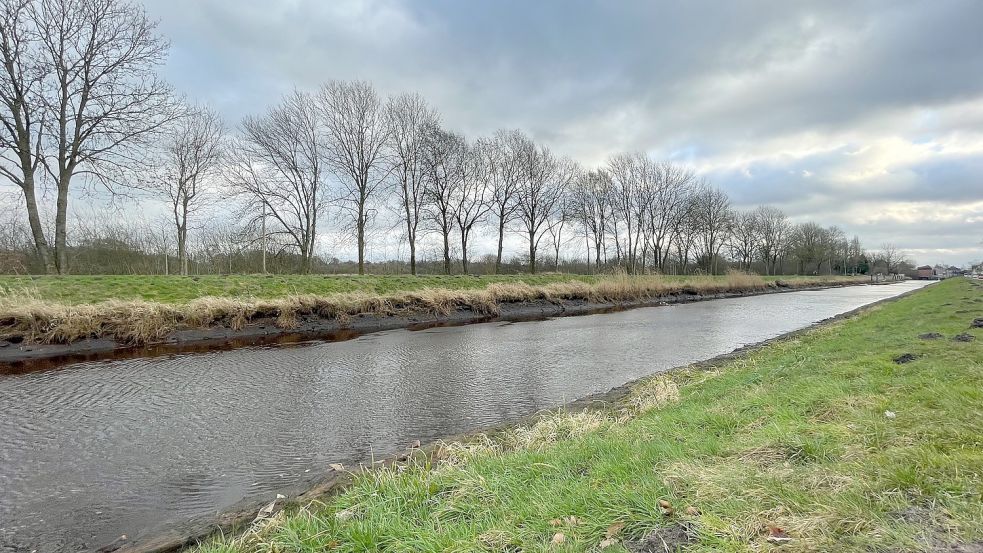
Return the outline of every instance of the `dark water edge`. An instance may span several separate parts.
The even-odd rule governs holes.
[[[417,313],[405,315],[362,314],[346,321],[313,317],[302,318],[296,328],[286,329],[277,327],[273,318],[264,318],[249,322],[241,330],[221,326],[175,330],[159,342],[140,345],[122,343],[110,338],[89,338],[66,344],[22,344],[0,341],[0,375],[52,370],[75,363],[155,357],[175,354],[204,353],[256,346],[272,346],[317,341],[345,341],[370,333],[397,329],[422,330],[438,327],[497,322],[516,322],[539,321],[556,317],[601,314],[639,308],[767,294],[819,290],[852,286],[889,285],[894,283],[872,284],[842,283],[796,288],[775,286],[764,289],[708,294],[674,294],[637,301],[611,302],[591,302],[583,300],[529,301],[499,304],[499,314],[491,315],[462,307],[451,313]]]

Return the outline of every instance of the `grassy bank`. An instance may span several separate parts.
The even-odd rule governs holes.
[[[311,295],[322,296],[351,293],[383,295],[428,289],[479,290],[494,284],[524,283],[533,287],[572,281],[595,283],[607,277],[593,275],[541,274],[537,275],[422,275],[209,275],[188,277],[155,275],[105,275],[27,276],[0,275],[0,297],[13,296],[71,305],[98,303],[113,300],[141,300],[172,304],[179,304],[206,297],[274,299],[288,296]],[[786,276],[761,277],[768,282],[780,279],[790,282],[811,281],[818,277]],[[684,281],[693,278],[682,276],[661,276],[666,283]],[[831,276],[820,278],[824,281],[850,278]],[[724,280],[722,276],[714,279]]]
[[[974,318],[983,316],[983,286],[956,278],[870,310],[859,317],[820,328],[710,369],[686,369],[638,384],[627,401],[606,411],[551,415],[532,426],[439,449],[431,460],[357,476],[353,486],[338,496],[258,522],[249,533],[201,546],[201,553],[325,551],[676,551],[754,551],[778,549],[785,551],[978,551],[952,547],[983,541],[983,329],[971,328]]]
[[[0,339],[38,343],[70,343],[84,338],[109,337],[125,343],[149,343],[160,339],[175,329],[223,326],[237,329],[257,319],[272,319],[278,327],[290,330],[304,318],[343,319],[363,314],[386,315],[425,313],[446,313],[462,307],[483,314],[495,314],[502,303],[542,300],[637,301],[677,293],[705,294],[761,290],[771,287],[800,287],[852,281],[847,277],[762,277],[738,274],[719,277],[610,276],[544,275],[520,276],[423,276],[262,276],[258,275],[194,277],[133,276],[0,277]]]
[[[29,295],[41,300],[75,305],[114,300],[140,300],[174,304],[184,303],[205,297],[273,299],[289,296],[306,295],[323,296],[348,293],[359,293],[381,295],[432,288],[455,290],[472,290],[484,288],[491,284],[521,281],[531,285],[543,285],[574,280],[593,283],[598,277],[591,276],[551,274],[541,275],[486,275],[478,277],[466,275],[426,275],[422,276],[400,275],[254,275],[207,275],[190,277],[154,275],[0,276],[0,294]]]

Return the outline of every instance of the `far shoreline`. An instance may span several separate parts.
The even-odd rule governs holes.
[[[80,362],[220,351],[248,347],[283,345],[313,341],[345,341],[376,332],[404,329],[414,331],[443,326],[457,326],[495,322],[515,322],[541,320],[558,317],[591,315],[642,308],[788,292],[820,290],[850,286],[887,285],[902,281],[869,282],[865,279],[847,280],[840,278],[816,284],[815,279],[762,281],[752,284],[731,286],[727,291],[704,291],[692,286],[683,286],[669,294],[617,301],[593,301],[589,299],[538,299],[496,302],[495,312],[468,304],[458,305],[450,312],[416,310],[397,314],[372,312],[330,318],[313,315],[299,317],[295,326],[288,328],[279,325],[276,316],[256,317],[238,328],[219,324],[198,328],[184,328],[171,331],[159,340],[143,344],[127,343],[108,336],[87,338],[67,343],[15,343],[0,340],[0,375],[19,374],[49,370]]]

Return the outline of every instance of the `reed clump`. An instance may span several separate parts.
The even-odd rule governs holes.
[[[732,271],[723,277],[702,276],[679,278],[651,275],[635,276],[620,274],[603,277],[592,283],[579,280],[533,285],[521,281],[493,283],[482,289],[458,289],[430,288],[386,294],[350,292],[320,296],[312,294],[292,295],[271,299],[220,297],[202,297],[179,305],[140,300],[111,300],[88,304],[71,305],[43,300],[29,290],[0,293],[0,339],[16,342],[66,344],[89,338],[110,338],[125,344],[145,344],[159,341],[175,330],[221,326],[237,330],[254,321],[271,318],[275,325],[286,330],[297,328],[304,321],[313,319],[346,321],[359,315],[390,316],[421,314],[448,315],[458,310],[491,316],[498,315],[502,304],[577,301],[603,303],[643,302],[669,296],[749,292],[779,287],[779,281],[766,281],[761,276]],[[794,288],[830,284],[829,278],[797,278],[780,283],[782,287]]]

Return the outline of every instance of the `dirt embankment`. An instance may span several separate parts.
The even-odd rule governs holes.
[[[93,328],[75,335],[49,330],[55,325],[70,326],[63,315],[50,317],[51,322],[0,320],[0,361],[0,374],[50,369],[67,363],[112,358],[143,357],[176,353],[202,352],[240,347],[302,342],[308,340],[348,340],[367,333],[405,328],[412,330],[495,321],[523,321],[601,313],[636,308],[795,291],[814,290],[863,284],[856,281],[836,281],[819,284],[812,282],[745,282],[726,283],[709,288],[682,286],[662,291],[641,289],[622,293],[622,300],[617,294],[591,289],[569,289],[485,291],[470,293],[454,292],[440,302],[431,298],[421,301],[410,295],[398,298],[361,298],[355,308],[326,310],[303,306],[287,312],[283,306],[255,305],[247,315],[242,313],[242,305],[229,300],[239,312],[195,320],[177,321],[168,325],[160,323],[156,334],[134,340],[130,331],[120,332],[110,324],[92,324]],[[142,313],[124,312],[126,324],[139,328],[150,325],[163,318],[158,312]],[[88,323],[94,316],[85,314],[81,317]],[[115,306],[116,311],[123,311],[126,306]]]

